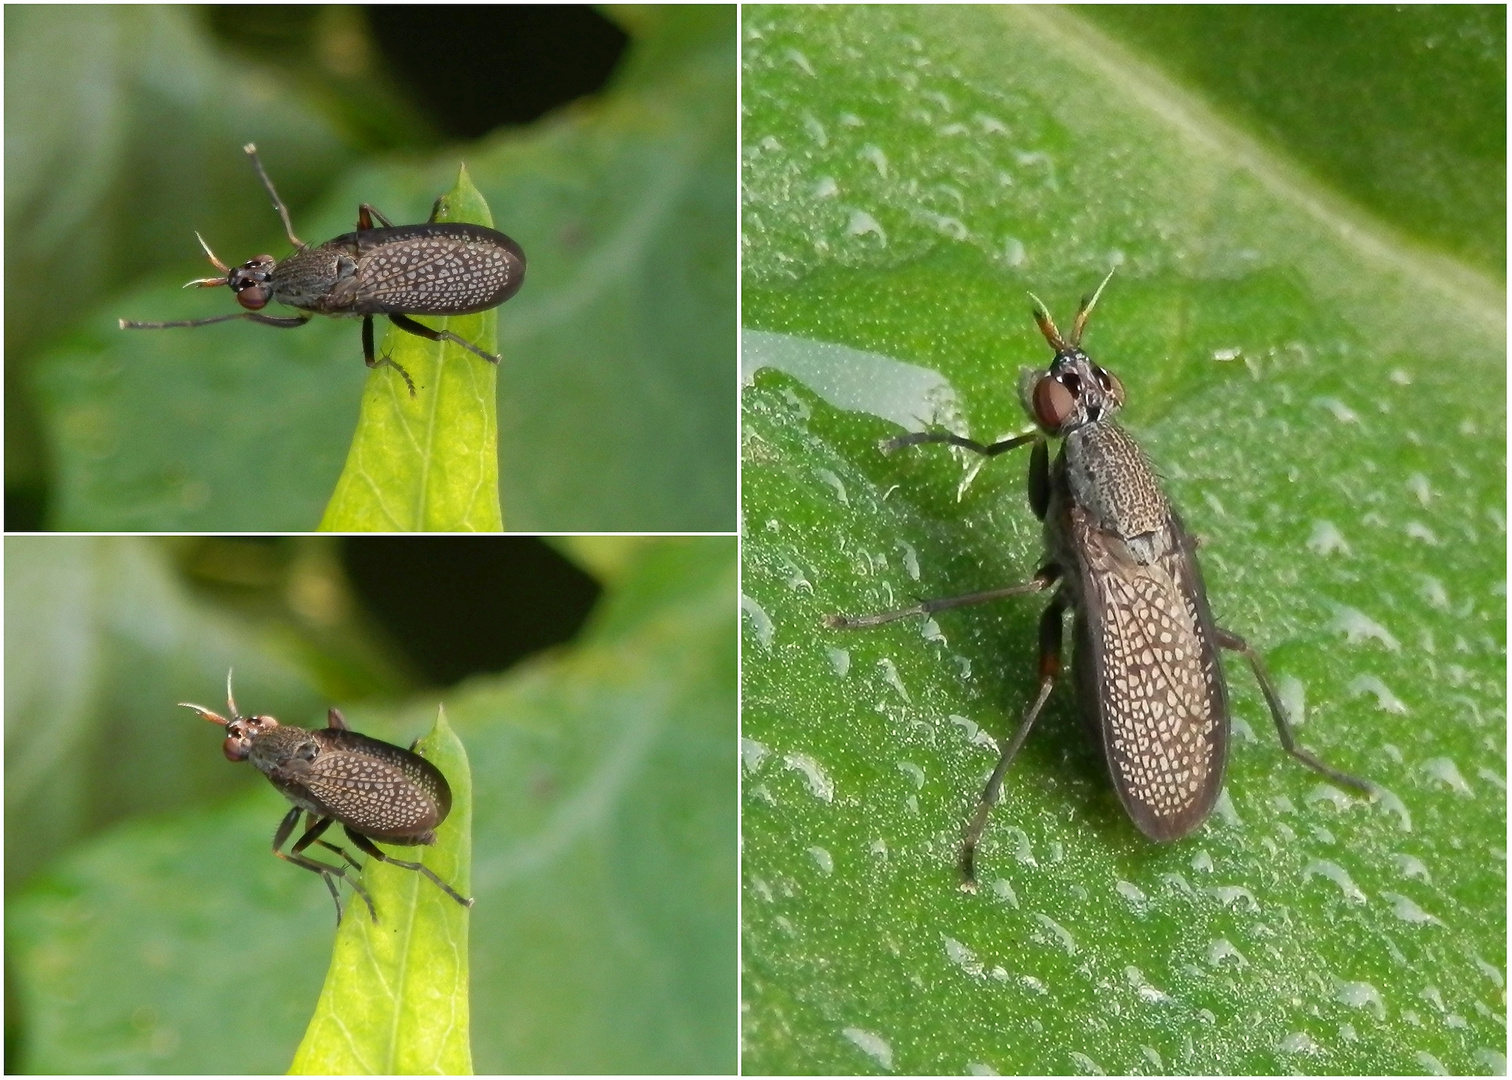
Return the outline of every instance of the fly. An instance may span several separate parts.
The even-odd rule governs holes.
[[[221,276],[191,280],[184,287],[229,287],[245,311],[193,320],[150,322],[119,320],[121,329],[154,329],[203,326],[242,318],[277,328],[300,328],[316,314],[340,317],[361,317],[364,360],[368,367],[391,366],[404,380],[412,398],[417,393],[409,373],[389,356],[374,357],[373,316],[383,315],[400,330],[434,341],[449,341],[496,365],[501,359],[450,331],[431,329],[412,319],[410,315],[445,316],[471,314],[497,307],[515,294],[524,282],[525,255],[515,240],[495,230],[474,224],[435,222],[440,200],[425,224],[394,226],[371,204],[359,205],[357,230],[311,248],[293,233],[290,217],[260,161],[254,144],[244,146],[296,250],[282,261],[264,253],[234,268],[221,262],[201,236],[196,237]],[[296,316],[273,316],[261,311],[272,300],[306,312]]]
[[[989,458],[1030,443],[1029,505],[1043,524],[1047,558],[1030,581],[867,616],[826,616],[830,628],[855,629],[1011,596],[1049,590],[1051,599],[1039,622],[1038,691],[1010,739],[999,743],[1000,757],[964,831],[960,861],[964,889],[975,889],[975,853],[1007,770],[1041,712],[1061,671],[1064,615],[1072,613],[1072,673],[1078,711],[1097,738],[1120,802],[1139,831],[1158,842],[1180,839],[1202,826],[1221,793],[1229,746],[1230,712],[1219,650],[1242,653],[1257,679],[1285,751],[1324,778],[1369,795],[1370,783],[1333,768],[1297,744],[1284,708],[1258,653],[1241,637],[1219,626],[1212,616],[1196,554],[1197,542],[1167,498],[1147,456],[1115,419],[1127,396],[1119,378],[1087,357],[1080,347],[1083,330],[1110,273],[1095,292],[1082,300],[1069,338],[1062,338],[1043,303],[1031,294],[1034,320],[1055,354],[1048,370],[1025,368],[1020,377],[1020,396],[1038,431],[987,445],[947,432],[910,433],[885,442],[882,449],[943,442]],[[1063,440],[1052,466],[1045,436]]]

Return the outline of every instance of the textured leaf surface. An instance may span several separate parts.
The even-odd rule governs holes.
[[[747,1072],[1058,1073],[1488,1072],[1505,1068],[1505,334],[1502,286],[1364,217],[1075,15],[1041,8],[747,8],[745,21],[744,760],[744,1068]],[[1112,264],[1121,265],[1086,333],[1087,351],[1118,374],[1130,393],[1125,416],[1197,534],[1216,616],[1263,651],[1310,749],[1387,789],[1376,805],[1341,793],[1284,756],[1248,670],[1230,661],[1235,738],[1225,797],[1201,833],[1171,846],[1146,842],[1123,815],[1063,686],[1014,765],[982,848],[980,894],[961,893],[954,868],[962,825],[1034,685],[1038,601],[1014,600],[854,634],[823,629],[826,612],[864,613],[1025,580],[1043,553],[1018,454],[979,467],[937,446],[883,456],[877,440],[934,422],[986,441],[1024,428],[1016,370],[1050,359],[1023,292],[1033,288],[1063,321]]]
[[[378,356],[390,356],[414,381],[417,393],[412,397],[400,373],[382,363],[369,374],[358,423],[346,464],[320,525],[322,531],[500,531],[502,526],[498,481],[496,367],[450,341],[433,342],[391,326],[376,347]],[[438,222],[467,222],[493,228],[492,214],[463,167],[453,188],[443,197]],[[473,315],[420,321],[435,330],[449,330],[488,353],[496,353],[497,309]]]

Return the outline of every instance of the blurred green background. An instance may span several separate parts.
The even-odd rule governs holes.
[[[1506,577],[1505,8],[1476,7],[937,7],[743,8],[743,1068],[747,1073],[1492,1073],[1506,1071]],[[1026,580],[1044,553],[1018,454],[981,464],[939,446],[883,455],[877,441],[931,422],[989,441],[1027,426],[1016,392],[1018,368],[1051,359],[1030,317],[1027,289],[1044,298],[1061,324],[1114,265],[1084,344],[1128,389],[1122,420],[1154,460],[1201,549],[1214,614],[1263,652],[1309,748],[1386,789],[1375,805],[1345,795],[1286,758],[1244,662],[1228,657],[1234,733],[1224,800],[1200,833],[1170,846],[1146,842],[1126,819],[1063,684],[1011,769],[981,850],[982,892],[961,894],[955,870],[961,828],[1036,682],[1036,599],[1011,600],[854,634],[824,630],[823,614],[871,612]]]
[[[364,378],[358,321],[319,319],[294,332],[244,324],[125,334],[115,320],[191,318],[238,311],[229,294],[179,288],[207,271],[194,231],[233,265],[263,250],[282,257],[289,245],[240,147],[255,141],[302,237],[315,244],[353,229],[358,202],[372,202],[397,224],[424,220],[464,160],[500,227],[526,249],[529,267],[523,291],[500,310],[500,482],[508,527],[521,531],[723,531],[734,524],[735,142],[736,15],[730,6],[589,7],[31,7],[8,12],[6,31],[6,527],[16,529],[218,531],[313,530],[347,454]]]
[[[431,728],[439,705],[468,750],[474,787],[471,947],[472,1054],[477,1072],[732,1072],[736,1063],[736,896],[734,539],[528,538],[180,538],[9,537],[5,546],[6,1042],[8,1073],[253,1073],[285,1071],[310,1018],[330,956],[335,918],[322,883],[268,852],[286,802],[256,770],[224,760],[216,731],[174,703],[221,704],[226,669],[235,664],[238,705],[304,726],[322,725],[327,705],[339,705],[354,728],[403,745]]]

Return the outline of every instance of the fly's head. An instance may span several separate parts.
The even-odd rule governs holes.
[[[1029,415],[1046,434],[1057,437],[1064,436],[1084,426],[1109,419],[1118,412],[1125,400],[1124,386],[1117,377],[1093,361],[1077,347],[1056,354],[1048,370],[1024,368],[1020,378],[1020,396]]]
[[[215,255],[203,238],[196,234],[212,264],[221,271],[223,276],[198,279],[188,282],[184,287],[214,287],[227,286],[231,288],[241,306],[250,311],[258,311],[267,305],[273,293],[269,282],[276,265],[276,260],[270,255],[259,255],[235,268],[228,267]]]
[[[193,709],[205,720],[226,727],[226,737],[223,743],[223,752],[229,761],[236,762],[246,760],[251,752],[253,741],[280,725],[272,716],[241,716],[236,706],[231,688],[231,673],[228,672],[227,689],[229,717],[225,717],[194,703],[179,703],[183,707]]]
[[[1122,408],[1125,398],[1124,386],[1117,377],[1096,363],[1081,350],[1080,342],[1088,317],[1110,276],[1111,272],[1094,293],[1083,298],[1069,340],[1061,336],[1042,301],[1030,294],[1034,302],[1033,316],[1055,355],[1048,369],[1026,368],[1021,371],[1019,383],[1020,397],[1032,420],[1050,436],[1064,436],[1082,427],[1109,419]]]

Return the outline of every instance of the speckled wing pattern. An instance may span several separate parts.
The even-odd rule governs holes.
[[[360,832],[382,838],[385,833],[401,834],[421,832],[437,825],[433,790],[429,790],[428,777],[403,769],[393,762],[369,753],[357,753],[328,748],[321,751],[301,780],[305,785],[334,815]]]
[[[1195,559],[1181,547],[1179,522],[1167,521],[1168,548],[1146,565],[1136,562],[1120,539],[1091,526],[1086,519],[1074,514],[1077,548],[1084,563],[1085,613],[1089,643],[1095,654],[1103,740],[1112,777],[1123,805],[1141,831],[1159,841],[1180,838],[1203,821],[1219,795],[1227,753],[1228,717],[1226,694],[1206,600]]]
[[[495,298],[508,287],[515,266],[504,249],[495,244],[469,241],[456,236],[429,235],[419,232],[425,226],[407,226],[391,231],[417,230],[412,236],[390,240],[363,255],[359,265],[357,287],[359,294],[395,312],[468,313],[486,309],[500,302]]]

